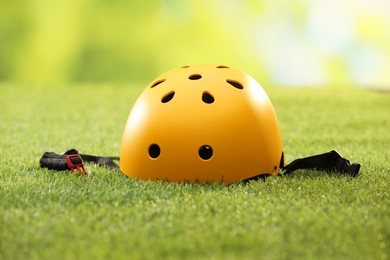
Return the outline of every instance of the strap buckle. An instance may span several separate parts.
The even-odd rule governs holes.
[[[76,170],[81,174],[88,175],[84,167],[84,163],[81,156],[78,154],[71,154],[66,157],[66,162],[68,166],[72,171],[74,174],[74,169],[78,169]]]

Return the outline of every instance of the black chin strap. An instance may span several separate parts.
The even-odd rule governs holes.
[[[119,162],[119,157],[109,157],[97,156],[82,154],[80,154],[80,155],[84,162],[92,162],[98,165],[107,167],[111,169],[119,169],[118,165],[114,162],[114,160],[118,160]]]
[[[349,161],[341,156],[339,153],[334,150],[325,153],[308,157],[297,159],[282,168],[284,174],[288,174],[296,170],[301,169],[310,169],[322,171],[332,171],[341,173],[345,173],[351,175],[352,177],[356,177],[360,169],[361,164],[357,163],[353,163],[352,166]]]
[[[41,167],[59,171],[66,170],[72,170],[77,169],[83,174],[87,174],[84,168],[84,162],[90,162],[116,170],[120,170],[118,166],[113,160],[119,160],[119,157],[107,157],[81,154],[80,155],[76,149],[70,149],[60,154],[58,154],[51,152],[45,152],[40,159],[40,163]],[[342,158],[340,154],[333,150],[332,151],[325,153],[304,158],[297,159],[287,165],[282,167],[283,174],[289,174],[295,170],[304,169],[309,169],[323,171],[331,171],[348,174],[355,178],[360,170],[360,164],[356,163],[350,164],[349,160]]]
[[[91,162],[101,166],[107,167],[115,170],[119,170],[118,165],[113,160],[119,160],[119,157],[112,157],[96,156],[83,154],[79,154],[76,149],[69,149],[62,153],[58,154],[51,152],[45,152],[42,156],[40,160],[40,166],[46,168],[59,171],[66,170],[70,170],[74,171],[74,168],[78,170],[83,174],[88,175],[84,168],[84,162]]]

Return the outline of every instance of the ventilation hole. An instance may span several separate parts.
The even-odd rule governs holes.
[[[189,68],[191,66],[186,65],[184,66],[179,67],[181,68]]]
[[[152,84],[150,88],[153,88],[162,83],[166,80],[164,79],[160,79],[162,80],[159,80]]]
[[[242,89],[245,88],[241,85],[242,84],[236,81],[231,80],[227,80],[225,81],[234,87],[238,89]]]
[[[154,159],[157,159],[155,158],[159,157],[161,151],[159,145],[155,144],[151,144],[153,145],[150,145],[149,149],[148,153],[149,151],[149,156]]]
[[[202,99],[203,102],[209,104],[213,103],[215,100],[213,96],[209,93],[207,92],[203,92]]]
[[[163,98],[161,100],[162,103],[166,103],[170,101],[174,97],[175,93],[176,92],[172,91],[163,96]]]
[[[197,80],[202,78],[203,77],[199,74],[192,74],[194,75],[190,75],[189,78],[191,80]]]
[[[217,66],[217,68],[229,68],[229,67],[224,65],[221,65]]]
[[[204,160],[208,160],[212,157],[213,153],[213,152],[212,148],[208,145],[204,145],[200,147],[198,152],[200,157]]]

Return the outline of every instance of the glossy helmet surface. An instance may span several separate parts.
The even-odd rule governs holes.
[[[228,183],[253,178],[260,175],[277,175],[283,163],[283,149],[279,126],[273,107],[267,95],[261,86],[249,75],[238,70],[225,66],[217,65],[191,65],[176,68],[156,78],[142,93],[137,100],[130,114],[124,130],[120,152],[120,170],[125,174],[134,178],[156,180],[202,182],[223,182]]]

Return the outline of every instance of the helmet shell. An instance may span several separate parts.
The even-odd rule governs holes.
[[[229,183],[252,178],[259,175],[275,175],[279,173],[279,169],[283,163],[283,149],[279,126],[273,107],[267,95],[261,86],[249,75],[238,70],[225,66],[211,65],[193,65],[176,68],[156,78],[142,93],[137,100],[129,116],[124,131],[120,151],[120,170],[126,175],[141,179],[200,182],[220,182]]]

